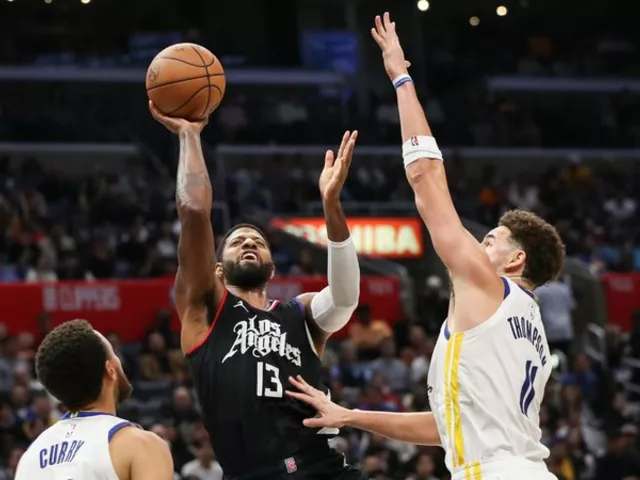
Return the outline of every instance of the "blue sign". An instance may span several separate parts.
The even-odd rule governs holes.
[[[304,66],[309,69],[322,70],[329,70],[348,75],[352,75],[356,73],[358,66],[358,45],[356,33],[337,31],[308,31],[303,33],[302,44]]]

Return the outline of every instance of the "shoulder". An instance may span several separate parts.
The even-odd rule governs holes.
[[[155,433],[143,430],[134,424],[130,423],[122,428],[115,432],[110,440],[110,451],[113,463],[117,471],[121,471],[121,468],[129,468],[137,459],[149,456],[153,456],[157,459],[162,459],[171,456],[168,444],[157,435]]]

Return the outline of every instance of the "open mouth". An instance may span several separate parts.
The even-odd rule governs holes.
[[[251,252],[246,252],[241,256],[240,260],[257,261],[258,259],[257,255],[255,253]]]

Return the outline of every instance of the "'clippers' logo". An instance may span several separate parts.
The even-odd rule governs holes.
[[[293,473],[297,471],[297,465],[294,458],[291,457],[284,460],[285,465],[286,469],[289,474]]]

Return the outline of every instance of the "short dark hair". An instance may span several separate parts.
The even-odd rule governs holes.
[[[216,254],[216,258],[217,258],[219,262],[222,258],[227,241],[232,234],[236,231],[244,228],[251,229],[255,231],[263,237],[268,247],[269,245],[268,240],[266,235],[260,228],[255,225],[247,223],[241,223],[236,225],[229,229],[220,241]]]
[[[77,411],[97,400],[101,393],[105,364],[108,358],[107,347],[91,326],[86,320],[73,320],[64,323],[52,330],[43,340],[36,354],[36,371],[38,378],[47,390],[71,411]]]
[[[565,256],[565,247],[556,229],[542,218],[532,212],[516,209],[507,212],[500,218],[499,225],[509,229],[513,239],[522,247],[526,254],[526,262],[522,277],[531,282],[535,288],[557,278],[563,267]]]

